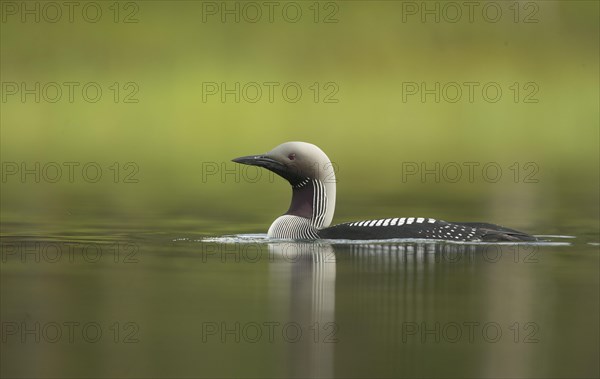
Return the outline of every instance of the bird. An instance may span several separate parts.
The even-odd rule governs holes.
[[[448,222],[432,218],[420,217],[401,217],[370,219],[342,223],[330,227],[334,215],[336,199],[336,178],[333,164],[326,154],[317,146],[308,142],[293,141],[283,143],[263,154],[244,156],[233,159],[236,163],[261,167],[271,171],[289,182],[292,189],[291,203],[286,213],[275,219],[268,230],[267,236],[272,239],[313,240],[364,240],[417,239],[452,241],[511,242],[524,242],[537,241],[536,237],[520,231],[488,223],[476,222]]]

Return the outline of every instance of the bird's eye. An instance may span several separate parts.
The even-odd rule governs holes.
[[[290,160],[294,160],[296,158],[296,154],[294,153],[290,154],[288,156],[289,161]]]

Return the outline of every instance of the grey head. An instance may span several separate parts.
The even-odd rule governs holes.
[[[286,215],[303,217],[311,220],[311,224],[317,229],[329,226],[333,218],[335,208],[336,186],[335,174],[332,163],[324,152],[320,148],[313,144],[295,141],[296,142],[286,142],[263,154],[245,156],[233,159],[237,163],[257,166],[265,168],[275,173],[288,181],[292,187],[292,202]]]

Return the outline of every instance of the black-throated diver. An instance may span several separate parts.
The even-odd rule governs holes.
[[[357,240],[380,239],[427,239],[461,241],[537,241],[535,237],[519,231],[487,223],[448,222],[431,218],[418,217],[386,218],[343,223],[330,227],[334,215],[336,195],[336,183],[333,165],[325,153],[317,146],[304,142],[285,142],[265,154],[240,157],[232,160],[238,163],[263,167],[286,179],[292,185],[292,199],[288,211],[273,222],[268,231],[268,237],[280,239],[342,239]]]

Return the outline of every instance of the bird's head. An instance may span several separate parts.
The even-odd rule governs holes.
[[[329,182],[335,182],[335,176],[332,164],[326,154],[318,146],[304,142],[286,142],[274,148],[270,151],[264,154],[245,156],[233,159],[236,163],[263,167],[273,172],[287,180],[293,186],[302,182],[307,179],[316,179],[326,183]]]

